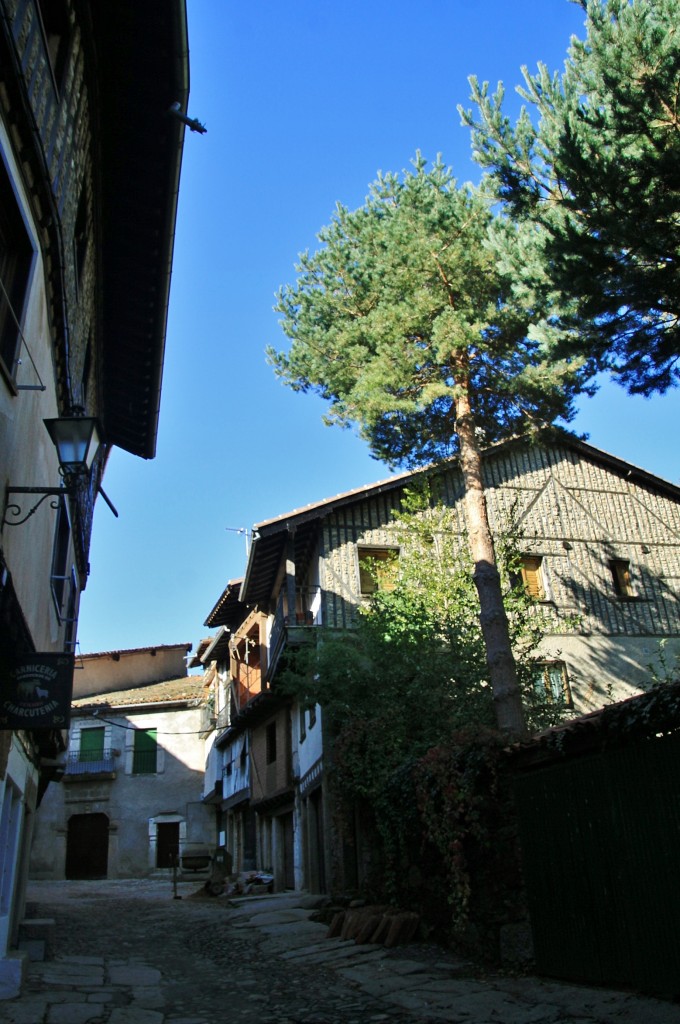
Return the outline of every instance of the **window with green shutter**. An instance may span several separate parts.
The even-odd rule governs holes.
[[[97,727],[95,728],[88,728],[81,730],[80,737],[79,762],[89,762],[102,761],[104,756],[105,727]]]
[[[133,763],[132,774],[142,774],[157,773],[157,729],[136,730],[134,734]]]

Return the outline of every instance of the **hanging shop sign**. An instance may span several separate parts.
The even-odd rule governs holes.
[[[0,683],[0,729],[66,729],[69,725],[73,684],[74,654],[48,652],[42,653],[38,652],[13,659],[9,666],[4,669]]]

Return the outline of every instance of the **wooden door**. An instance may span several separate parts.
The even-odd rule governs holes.
[[[294,864],[294,837],[293,814],[289,813],[282,816],[281,825],[282,825],[284,845],[284,885],[286,889],[295,889]]]
[[[102,813],[73,815],[68,821],[66,865],[65,875],[68,880],[107,878],[109,821],[108,816]]]
[[[171,868],[175,864],[179,864],[179,822],[171,822],[157,824],[157,845],[156,866],[159,868]]]

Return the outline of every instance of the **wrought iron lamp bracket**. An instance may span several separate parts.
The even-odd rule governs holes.
[[[6,499],[11,495],[42,495],[39,499],[26,514],[22,516],[22,504],[6,500],[5,507],[5,513],[3,518],[2,525],[14,526],[23,524],[34,515],[37,510],[48,497],[55,499],[50,502],[50,507],[56,511],[59,507],[59,503],[56,499],[67,495],[69,491],[64,487],[52,487],[48,488],[34,487],[8,487],[6,491]]]

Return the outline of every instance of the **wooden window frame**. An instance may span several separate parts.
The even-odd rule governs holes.
[[[67,602],[69,582],[73,588],[75,575],[70,557],[72,531],[70,513],[66,496],[59,496],[58,501],[57,514],[54,533],[50,581],[52,598],[60,625],[65,620],[64,607]]]
[[[106,744],[106,726],[89,727],[81,728],[78,753],[79,761],[84,762],[103,761]],[[96,744],[96,749],[94,746],[85,751],[85,746],[91,742],[96,735],[101,742]],[[85,737],[87,737],[86,743],[84,743]],[[91,756],[94,754],[98,756]]]
[[[357,545],[357,554],[359,589],[362,598],[369,598],[379,591],[392,591],[396,585],[397,567],[399,556],[399,548],[394,546],[366,545]],[[371,562],[388,564],[392,562],[392,569],[389,573],[389,577],[381,580],[379,569],[376,573],[377,579],[372,575],[370,566],[366,564]]]
[[[560,672],[561,694],[565,707],[573,709],[573,699],[570,687],[566,662],[557,659],[552,660],[546,660],[535,663],[536,675],[534,684],[537,692],[550,703],[554,703],[556,696],[550,676],[550,670],[556,670]],[[542,675],[544,692],[539,690],[539,671]]]
[[[61,94],[68,62],[72,34],[69,19],[67,3],[63,0],[36,0],[36,9],[53,85],[58,98]]]
[[[149,729],[137,729],[133,734],[132,775],[143,775],[158,774],[158,741],[156,728]],[[141,740],[142,734],[148,741],[153,739],[153,749],[151,746],[145,747]],[[152,763],[151,754],[153,754],[153,768],[146,766]]]
[[[627,559],[613,558],[609,560],[609,568],[611,573],[613,586],[617,599],[624,601],[627,600],[634,600],[638,597],[633,584],[631,573],[631,562]]]
[[[266,764],[270,765],[275,763],[277,759],[277,730],[276,721],[267,724],[265,731],[265,739],[266,747],[265,754]]]
[[[2,286],[0,290],[0,369],[10,386],[14,391],[19,356],[22,340],[22,327],[35,257],[35,250],[9,170],[0,151],[0,279]]]
[[[521,581],[526,593],[530,599],[541,603],[547,599],[543,562],[543,556],[535,555],[525,554],[521,556],[521,565],[520,569]]]

